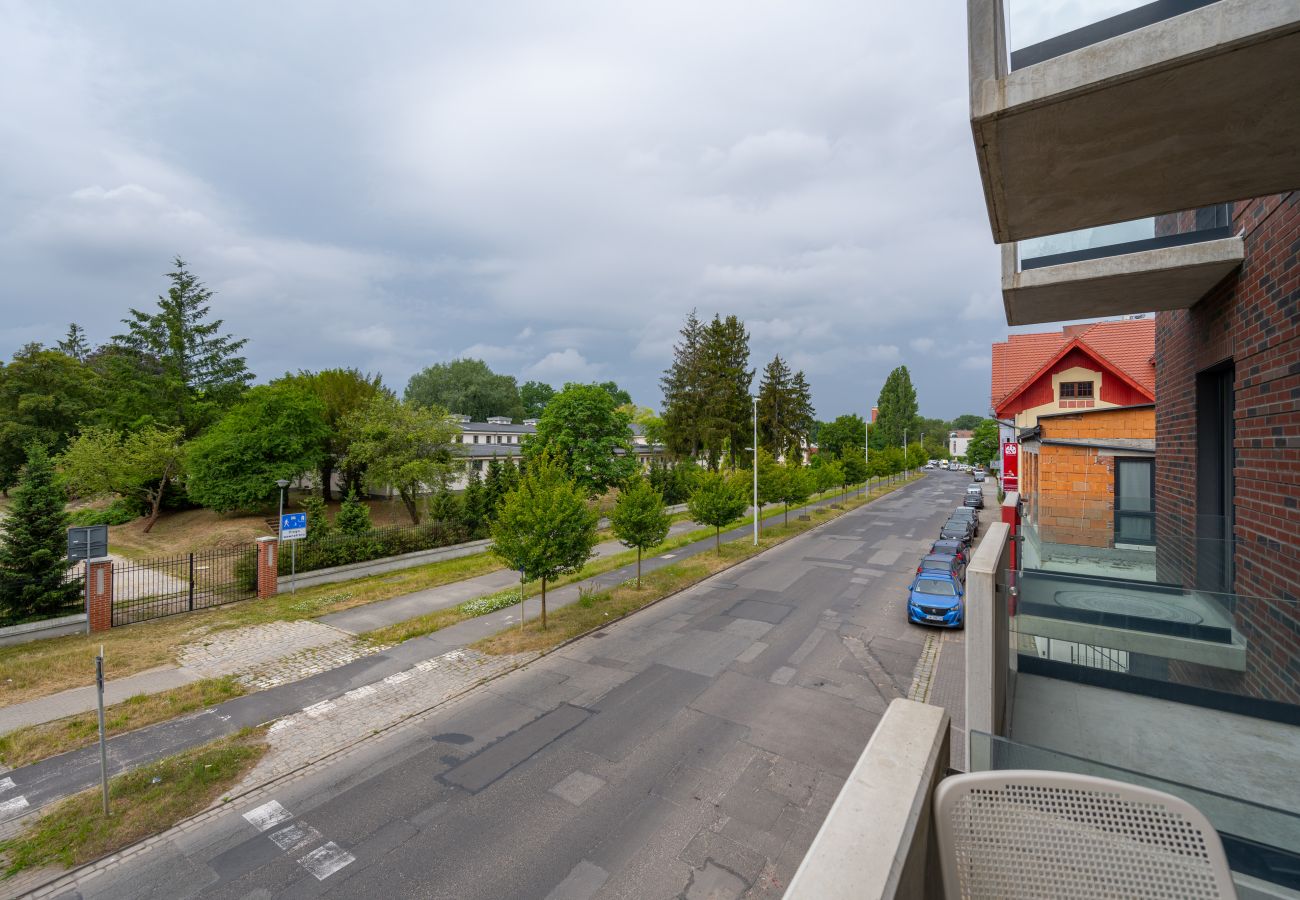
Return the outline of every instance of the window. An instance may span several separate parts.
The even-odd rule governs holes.
[[[1093,382],[1088,381],[1084,382],[1062,382],[1060,385],[1060,397],[1063,399],[1089,399],[1093,398]]]
[[[1115,543],[1142,544],[1154,544],[1154,460],[1117,458],[1115,472]]]

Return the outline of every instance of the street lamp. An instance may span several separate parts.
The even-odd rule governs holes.
[[[279,511],[280,517],[277,523],[277,542],[282,541],[281,534],[282,530],[280,526],[283,520],[286,490],[290,483],[288,479],[278,479],[276,484],[280,491],[279,506]]]
[[[753,419],[753,503],[754,511],[753,544],[757,547],[759,534],[759,516],[760,512],[758,502],[758,452],[757,429],[757,407],[758,399],[755,395],[752,399]]]

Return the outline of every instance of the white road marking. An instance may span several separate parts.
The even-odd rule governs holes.
[[[8,816],[27,808],[29,804],[25,796],[20,795],[16,797],[0,803],[0,816]]]
[[[6,777],[0,780],[0,793],[7,791],[15,787],[15,783],[11,777]]]
[[[243,817],[260,832],[264,832],[275,825],[288,819],[292,818],[293,814],[289,812],[280,804],[276,801],[271,801],[244,813]]]
[[[670,553],[661,556],[661,558],[666,559],[670,559],[674,558],[676,554]]]
[[[355,857],[331,841],[299,859],[297,862],[321,882],[336,872],[355,861]]]
[[[295,822],[278,831],[272,833],[267,836],[279,846],[282,851],[291,852],[300,850],[309,844],[321,839],[321,835],[315,828],[300,822]]]
[[[384,684],[394,685],[402,683],[412,677],[412,673],[409,671],[400,671],[383,679]]]
[[[312,718],[316,718],[328,712],[333,709],[335,705],[333,701],[326,700],[304,708],[302,711]]]

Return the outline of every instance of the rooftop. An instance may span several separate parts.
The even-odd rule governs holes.
[[[993,344],[993,359],[991,401],[995,408],[1037,374],[1072,341],[1076,341],[1154,395],[1155,389],[1154,348],[1155,322],[1152,317],[1066,326],[1059,331],[1010,335],[1007,341]]]

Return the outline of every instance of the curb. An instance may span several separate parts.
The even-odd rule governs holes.
[[[684,586],[631,611],[542,651],[531,651],[536,655],[492,676],[481,679],[433,705],[409,714],[385,727],[372,731],[320,757],[235,794],[224,796],[215,804],[165,829],[127,846],[23,889],[19,894],[5,894],[6,897],[48,897],[73,886],[84,877],[105,872],[171,838],[174,832],[190,832],[223,814],[235,803],[302,777],[307,770],[357,751],[361,745],[407,726],[413,721],[462,698],[483,685],[513,673],[580,640],[697,586],[713,576],[748,563],[796,538],[811,534],[841,517],[862,508],[918,480],[891,486],[889,490],[806,530],[783,540],[700,580]],[[59,801],[55,800],[33,811],[37,813]]]

